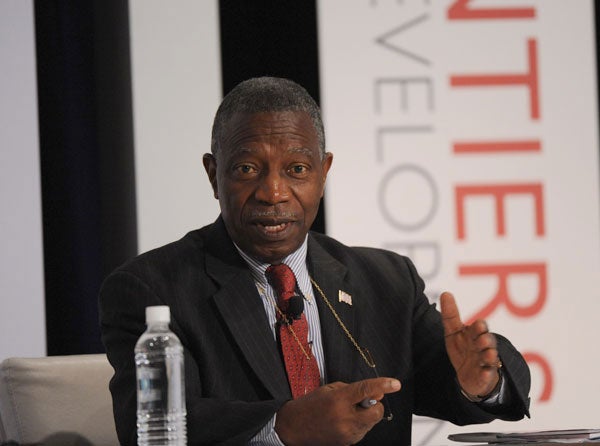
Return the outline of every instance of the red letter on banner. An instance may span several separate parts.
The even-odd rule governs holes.
[[[535,39],[528,39],[528,72],[521,74],[503,74],[481,75],[456,75],[450,76],[450,85],[454,87],[468,86],[466,87],[479,86],[502,86],[523,85],[529,87],[530,99],[530,115],[533,120],[539,119],[540,114],[539,109],[537,54],[537,44]]]
[[[469,8],[469,4],[470,0],[457,0],[448,8],[448,17],[450,20],[465,19],[506,19],[535,18],[535,8],[481,8],[477,9],[473,8]]]
[[[521,141],[494,141],[462,142],[457,142],[453,144],[453,151],[455,154],[476,153],[484,153],[521,152],[541,152],[541,144],[539,140],[523,140]]]
[[[458,239],[465,239],[465,200],[467,196],[474,195],[490,195],[494,197],[495,201],[497,234],[502,237],[505,233],[505,219],[504,200],[507,195],[514,194],[529,194],[534,197],[535,205],[536,235],[541,236],[545,234],[542,194],[542,185],[538,183],[531,184],[493,185],[457,186],[455,189],[455,197],[457,221],[457,235]]]
[[[535,363],[539,365],[542,371],[544,378],[544,384],[541,395],[538,401],[548,401],[551,396],[553,388],[553,377],[551,368],[549,364],[545,358],[541,355],[536,353],[531,352],[522,353],[524,358],[529,365]]]
[[[459,267],[459,275],[490,275],[498,277],[498,289],[495,296],[478,312],[470,318],[467,325],[478,319],[484,319],[491,315],[500,304],[504,304],[510,313],[518,317],[530,317],[538,313],[543,307],[545,303],[547,295],[547,284],[546,263],[520,263],[518,264],[465,265]],[[515,303],[511,300],[508,290],[508,277],[516,274],[532,274],[537,276],[538,280],[538,293],[536,299],[532,304],[523,306]]]

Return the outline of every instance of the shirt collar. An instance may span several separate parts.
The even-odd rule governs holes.
[[[301,285],[309,279],[306,263],[307,251],[307,244],[308,234],[298,249],[284,258],[281,263],[283,263],[290,267],[296,277],[298,282],[302,288],[305,288]],[[234,243],[236,248],[249,267],[253,277],[256,282],[264,286],[269,286],[265,275],[266,270],[271,264],[261,262],[244,252],[238,245]]]

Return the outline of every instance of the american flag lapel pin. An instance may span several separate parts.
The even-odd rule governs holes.
[[[345,303],[348,305],[352,306],[352,299],[351,295],[341,290],[339,290],[338,295],[338,299],[340,303]]]

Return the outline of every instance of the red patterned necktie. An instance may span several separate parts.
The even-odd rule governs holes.
[[[279,338],[289,383],[294,399],[304,395],[318,388],[320,384],[320,376],[318,366],[315,358],[308,343],[308,324],[303,312],[299,319],[295,320],[285,314],[289,306],[289,299],[296,295],[296,279],[291,269],[286,264],[270,265],[266,271],[266,276],[278,296],[278,307],[282,314],[278,314],[279,324]]]

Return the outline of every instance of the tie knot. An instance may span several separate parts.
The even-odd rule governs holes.
[[[277,265],[272,265],[267,268],[265,272],[267,279],[277,294],[279,301],[288,301],[291,297],[295,295],[296,279],[292,270],[285,264],[279,264]]]

